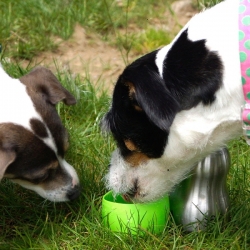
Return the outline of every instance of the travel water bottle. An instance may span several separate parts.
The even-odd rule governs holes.
[[[191,176],[181,182],[170,195],[170,204],[171,212],[176,224],[182,224],[185,230],[189,232],[206,229],[208,221],[210,220],[219,214],[225,214],[229,206],[229,198],[226,186],[226,180],[230,165],[230,156],[227,148],[223,148],[208,156],[198,163],[191,173]]]

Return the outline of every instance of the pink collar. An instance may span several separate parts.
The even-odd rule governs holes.
[[[245,105],[242,106],[243,131],[246,138],[247,143],[250,145],[250,0],[240,0],[239,11],[239,50],[241,70],[241,75],[244,97],[245,101]]]

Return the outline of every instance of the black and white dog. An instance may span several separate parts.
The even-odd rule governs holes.
[[[76,171],[70,164],[65,161],[64,156],[68,146],[68,134],[62,123],[56,110],[55,106],[59,101],[63,101],[66,105],[72,105],[76,103],[75,99],[60,83],[50,70],[42,67],[38,67],[26,75],[18,79],[14,79],[7,74],[0,65],[0,166],[0,180],[4,177],[11,179],[12,181],[36,192],[41,196],[51,201],[68,201],[74,199],[80,195],[79,180]]]
[[[147,202],[158,198],[170,192],[187,174],[195,163],[212,152],[216,151],[228,141],[242,134],[240,108],[244,101],[241,81],[238,42],[238,0],[226,0],[207,10],[194,16],[180,32],[171,44],[143,56],[128,66],[120,76],[115,86],[111,108],[104,118],[102,124],[104,130],[111,131],[119,148],[113,152],[109,171],[106,176],[107,186],[116,193],[120,193],[137,202]]]

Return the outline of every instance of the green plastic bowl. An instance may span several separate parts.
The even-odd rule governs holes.
[[[129,203],[124,200],[120,195],[114,197],[112,191],[110,191],[103,196],[102,203],[102,214],[103,224],[111,230],[117,232],[130,233],[134,235],[144,233],[148,231],[152,233],[157,234],[162,233],[166,225],[169,213],[169,198],[165,197],[157,201],[148,203]]]

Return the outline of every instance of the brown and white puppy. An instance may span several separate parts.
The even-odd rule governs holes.
[[[111,131],[117,143],[118,148],[114,152],[112,156],[109,171],[106,177],[107,186],[116,193],[121,193],[138,202],[147,202],[161,197],[172,190],[176,184],[182,180],[197,162],[207,155],[217,150],[230,140],[242,134],[242,125],[240,108],[244,103],[240,70],[238,30],[238,15],[239,1],[227,0],[194,16],[169,45],[145,55],[126,67],[115,85],[111,107],[103,120],[103,126],[107,131]]]
[[[0,170],[0,180],[4,177],[8,178],[26,188],[34,191],[44,198],[53,201],[67,201],[72,200],[79,196],[80,191],[77,173],[71,165],[65,161],[64,154],[68,147],[68,135],[60,119],[55,107],[58,102],[62,101],[67,105],[72,105],[76,103],[75,99],[60,83],[50,70],[39,66],[19,79],[12,79],[0,66]]]

